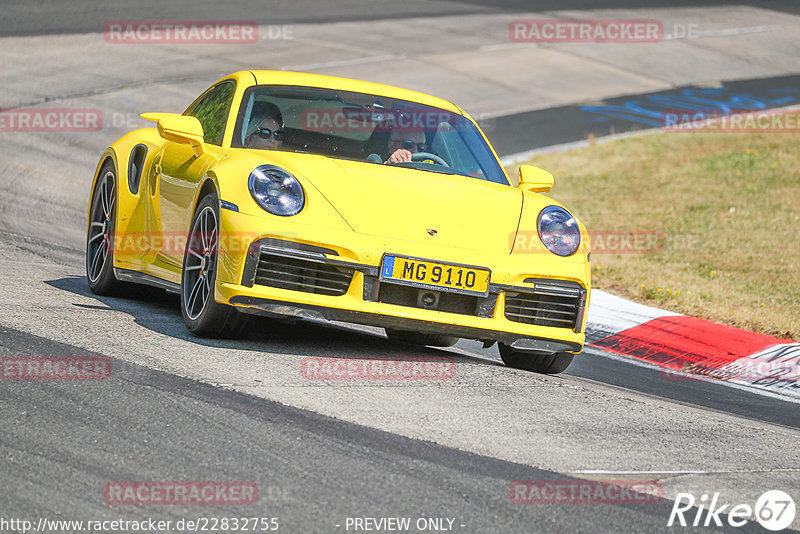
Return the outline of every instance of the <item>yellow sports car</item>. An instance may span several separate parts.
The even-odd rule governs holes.
[[[562,206],[543,194],[553,187],[553,175],[535,167],[521,166],[518,187],[514,187],[479,126],[460,108],[450,102],[409,90],[342,78],[289,72],[242,71],[223,78],[198,97],[183,114],[145,113],[142,117],[157,123],[157,128],[135,130],[115,142],[103,153],[94,176],[87,225],[87,274],[89,286],[96,294],[113,294],[125,283],[145,284],[180,293],[183,318],[189,330],[199,336],[236,336],[244,333],[252,313],[281,318],[322,318],[384,327],[391,341],[448,347],[461,338],[482,340],[486,347],[497,341],[503,361],[512,367],[547,373],[562,372],[581,349],[590,288],[589,245],[585,228]]]

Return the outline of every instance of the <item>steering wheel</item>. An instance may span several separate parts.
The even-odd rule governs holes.
[[[437,155],[427,152],[417,152],[412,154],[412,161],[420,162],[428,159],[433,161],[437,164],[446,167],[450,167],[445,161],[444,159]]]

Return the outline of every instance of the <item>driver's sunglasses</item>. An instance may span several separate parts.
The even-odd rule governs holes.
[[[410,151],[415,149],[420,152],[426,151],[428,145],[424,142],[415,142],[411,140],[392,140],[393,143],[401,144],[402,148]]]
[[[274,137],[275,140],[279,141],[283,139],[284,134],[284,130],[272,130],[268,128],[258,128],[258,132],[259,136],[263,139],[270,139],[270,137]]]

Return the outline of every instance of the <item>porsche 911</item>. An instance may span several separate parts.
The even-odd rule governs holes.
[[[407,89],[329,76],[275,71],[242,71],[223,78],[206,90],[182,113],[143,113],[156,127],[134,130],[113,143],[101,156],[92,184],[87,226],[86,268],[89,288],[98,295],[112,295],[125,285],[146,284],[178,293],[186,327],[197,336],[232,337],[244,335],[253,314],[281,319],[308,318],[381,326],[393,342],[449,347],[461,338],[480,340],[487,347],[498,342],[501,358],[510,367],[545,373],[561,373],[582,349],[590,285],[590,252],[586,228],[563,206],[545,194],[554,186],[551,173],[524,164],[512,181],[483,132],[466,112],[451,102]]]

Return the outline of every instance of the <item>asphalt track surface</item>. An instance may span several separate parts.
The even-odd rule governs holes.
[[[600,4],[591,0],[501,0],[486,3],[479,0],[440,1],[408,0],[401,2],[390,0],[323,2],[315,0],[282,0],[268,4],[258,0],[230,0],[223,3],[180,0],[165,2],[150,0],[132,2],[124,0],[110,0],[99,3],[85,0],[67,3],[56,0],[31,1],[25,0],[6,0],[0,7],[0,36],[40,35],[94,32],[100,31],[107,20],[241,20],[254,21],[260,24],[318,23],[363,20],[380,20],[413,16],[440,16],[525,11],[577,10],[601,7],[608,9],[721,6],[731,3],[723,0],[608,0]],[[792,0],[750,0],[736,3],[791,13],[800,13],[800,6]]]
[[[3,517],[79,519],[145,518],[174,519],[207,516],[278,517],[286,532],[339,532],[347,517],[453,517],[455,532],[662,532],[673,502],[624,505],[520,505],[509,502],[508,485],[515,480],[573,480],[596,467],[607,478],[659,478],[667,489],[700,492],[740,488],[748,498],[770,488],[797,489],[798,403],[706,382],[662,380],[655,369],[635,366],[590,348],[560,377],[539,377],[503,368],[495,349],[483,350],[475,343],[461,342],[455,350],[396,348],[371,329],[301,322],[291,327],[261,320],[245,342],[198,341],[183,331],[175,297],[148,291],[130,298],[98,298],[88,293],[82,273],[82,251],[19,232],[1,232],[0,248],[6,261],[2,274],[5,316],[0,327],[0,356],[108,356],[114,368],[109,381],[3,382],[0,388],[0,448],[3,452],[0,492]],[[407,388],[311,387],[289,381],[285,368],[297,369],[297,357],[403,356],[420,354],[453,356],[464,376],[452,387]],[[237,480],[257,482],[262,496],[256,505],[238,508],[158,507],[110,507],[103,501],[102,486],[113,480]],[[59,11],[61,4],[27,2],[0,7],[0,35],[97,31],[97,21],[113,18],[185,18],[180,3],[153,4],[150,11],[121,2]],[[330,21],[402,15],[417,4],[373,3],[369,15],[358,2],[322,9],[314,3],[286,2],[271,13],[267,22]],[[481,13],[491,9],[477,2],[418,2],[428,14]],[[275,393],[236,383],[235,376],[260,376]],[[225,18],[248,18],[254,4],[240,3],[241,11],[225,10]],[[13,268],[27,272],[33,287],[20,290]],[[538,117],[501,117],[504,129]],[[569,126],[562,140],[583,139],[585,131]],[[28,307],[41,313],[40,325],[20,315]],[[432,405],[423,412],[410,398],[429,396]],[[518,147],[497,139],[502,154],[537,146]],[[521,409],[516,419],[501,411],[504,404]],[[359,424],[363,415],[374,409],[375,423]],[[622,7],[634,4],[657,6],[666,2],[617,2]],[[719,530],[762,532],[751,523],[743,528]],[[196,19],[220,16],[210,7]],[[114,325],[125,326],[120,340],[114,336]],[[248,365],[259,368],[262,375],[248,375]],[[503,9],[519,8],[520,2],[505,2]],[[791,13],[792,2],[776,4]],[[49,149],[42,157],[56,159]]]
[[[583,514],[559,514],[547,505],[518,506],[508,501],[508,484],[516,480],[558,481],[571,480],[556,473],[447,448],[343,422],[328,417],[199,383],[113,359],[113,379],[85,387],[68,381],[13,385],[4,392],[5,415],[0,445],[8,453],[5,475],[14,488],[7,485],[0,491],[5,510],[14,510],[16,516],[72,519],[66,510],[74,510],[77,516],[105,517],[109,515],[99,488],[123,475],[138,479],[227,480],[257,482],[262,497],[256,506],[226,508],[226,516],[274,517],[289,532],[335,531],[348,517],[399,517],[454,518],[453,530],[467,532],[515,532],[523,528],[541,532],[581,532],[589,519]],[[669,501],[644,505],[594,505],[590,511],[592,530],[612,532],[622,524],[637,525],[644,531],[657,531],[672,507]],[[28,347],[30,355],[47,354],[89,356],[85,350],[2,328],[2,353],[20,355]],[[160,521],[203,516],[192,507],[170,507],[169,512],[130,514],[135,518],[157,515]],[[186,430],[202,427],[202,438]]]

